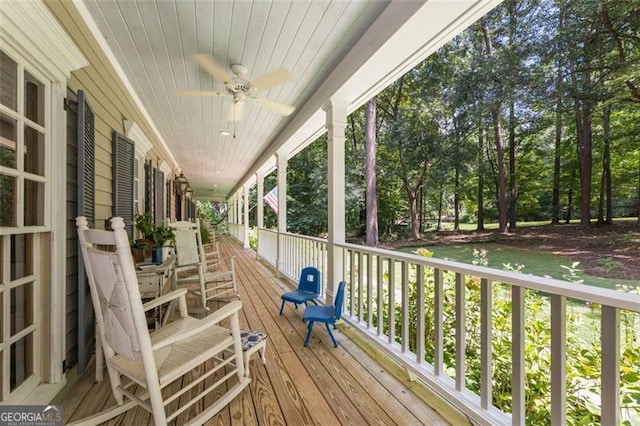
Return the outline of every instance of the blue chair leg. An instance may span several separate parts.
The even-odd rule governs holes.
[[[332,332],[328,322],[326,323],[325,323],[327,331],[333,343],[335,348],[339,347],[338,346],[338,344]],[[334,325],[335,327],[335,324]]]
[[[307,347],[309,342],[312,331],[312,330],[314,323],[313,321],[310,321],[308,327],[308,331],[304,341],[304,347]]]
[[[282,304],[280,309],[280,313],[278,314],[282,315],[283,314],[284,304],[285,306],[285,302],[283,299]]]

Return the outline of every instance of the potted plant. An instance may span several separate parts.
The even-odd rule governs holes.
[[[175,234],[172,228],[162,225],[158,226],[154,226],[151,238],[153,242],[152,261],[155,263],[163,262],[166,258],[168,249],[168,243],[173,243],[175,238]]]
[[[173,241],[175,237],[174,230],[163,225],[156,225],[150,212],[148,212],[143,214],[139,214],[135,216],[135,227],[141,233],[143,238],[137,240],[134,244],[138,247],[144,247],[147,251],[145,257],[151,256],[153,263],[159,263],[165,260],[167,250],[163,249],[168,243]]]

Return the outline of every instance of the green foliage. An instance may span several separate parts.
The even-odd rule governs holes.
[[[160,225],[155,227],[152,233],[152,237],[151,238],[154,244],[154,247],[162,247],[168,244],[166,243],[171,243],[175,244],[175,235],[174,230],[164,225]]]
[[[207,227],[202,226],[200,229],[201,239],[202,243],[205,244],[209,244],[211,241],[211,239],[209,231],[207,228]]]
[[[622,268],[622,264],[620,262],[610,258],[604,257],[600,257],[596,259],[596,264],[604,270],[607,274],[611,275],[615,275],[619,274]]]
[[[258,247],[258,228],[256,227],[251,227],[248,232],[249,244],[250,248],[254,250],[255,251],[257,251]]]
[[[135,227],[142,235],[146,239],[153,240],[153,234],[155,227],[155,223],[152,215],[148,212],[143,214],[139,214],[135,216]]]
[[[161,225],[156,226],[151,213],[147,212],[143,214],[139,214],[135,216],[135,226],[144,238],[153,242],[153,247],[162,247],[168,242],[173,242],[175,239],[175,233],[171,228]]]

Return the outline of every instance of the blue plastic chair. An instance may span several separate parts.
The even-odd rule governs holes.
[[[339,283],[338,289],[336,293],[333,306],[308,306],[305,310],[303,317],[303,321],[309,321],[308,330],[304,343],[304,347],[308,346],[314,323],[319,322],[325,323],[327,331],[335,347],[337,348],[338,344],[329,326],[330,324],[336,327],[336,321],[340,319],[342,314],[345,285],[345,281]]]
[[[282,302],[280,310],[280,314],[282,316],[285,302],[291,302],[295,304],[296,309],[299,304],[306,304],[310,301],[317,305],[315,299],[319,296],[321,287],[320,272],[316,267],[306,267],[302,269],[297,290],[285,293],[281,295]]]

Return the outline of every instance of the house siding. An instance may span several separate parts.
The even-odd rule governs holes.
[[[166,152],[123,84],[99,45],[93,38],[89,29],[72,2],[47,2],[46,5],[91,64],[72,73],[67,83],[68,91],[74,93],[83,90],[95,113],[95,228],[103,228],[106,220],[112,216],[112,131],[125,134],[124,120],[135,122],[154,146],[147,154],[147,158],[155,160],[159,158],[169,164],[173,163],[170,154]],[[79,309],[83,309],[78,300],[77,286],[68,285],[66,289],[65,336],[67,368],[77,364],[78,334],[81,327],[77,322]],[[67,223],[66,274],[67,284],[77,276],[78,264],[78,250],[75,242],[75,219],[77,203],[77,191],[68,179],[69,196],[66,201]],[[71,155],[67,162],[77,164],[77,158]],[[71,173],[74,169],[68,163],[67,172]],[[92,306],[85,306],[85,310],[91,310]],[[86,321],[93,321],[90,314]],[[93,336],[86,336],[90,343]]]

